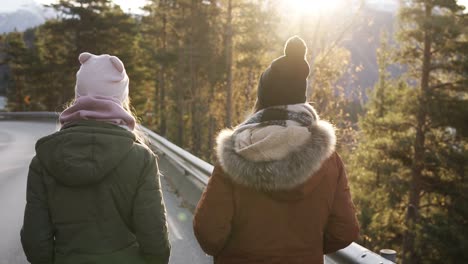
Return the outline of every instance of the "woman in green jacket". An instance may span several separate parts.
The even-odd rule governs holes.
[[[89,53],[82,53],[79,57],[81,67],[77,74],[74,103],[61,114],[60,119],[62,126],[61,130],[36,142],[36,154],[30,165],[27,183],[27,200],[21,237],[23,248],[28,260],[33,264],[98,263],[126,264],[139,263],[168,263],[170,252],[164,203],[162,197],[158,169],[154,154],[135,134],[135,119],[129,110],[128,88],[129,80],[122,62],[116,56],[104,55],[97,56]]]

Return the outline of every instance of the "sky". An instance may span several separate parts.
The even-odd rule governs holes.
[[[49,4],[57,0],[0,0],[1,2],[0,7],[0,11],[13,11],[19,8],[21,5],[36,1],[38,3],[45,4]],[[135,13],[138,13],[139,7],[143,6],[146,0],[112,0],[116,3],[121,6],[124,11],[128,11],[129,10]],[[316,1],[319,3],[323,3],[324,0],[297,0],[294,2],[311,2]],[[377,3],[381,2],[383,3],[389,1],[397,1],[395,0],[367,0],[370,2]],[[463,5],[468,6],[468,0],[458,0],[458,3]],[[331,1],[324,1],[327,2],[332,2],[337,0],[333,0]],[[312,3],[307,5],[313,5]]]
[[[55,2],[57,2],[57,0],[0,0],[0,11],[7,12],[13,11],[17,10],[20,6],[34,2],[42,4],[49,4]],[[139,7],[143,6],[146,1],[147,0],[113,0],[113,3],[114,2],[121,6],[123,10],[127,11],[131,8],[132,12],[137,12],[138,7]]]

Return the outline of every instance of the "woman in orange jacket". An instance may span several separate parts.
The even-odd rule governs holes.
[[[205,252],[214,257],[215,264],[238,263],[323,263],[323,255],[336,251],[347,246],[358,237],[359,229],[343,163],[335,149],[336,137],[332,125],[320,119],[313,107],[306,103],[306,90],[309,67],[305,59],[307,49],[303,40],[298,37],[292,37],[286,44],[285,55],[275,60],[262,75],[259,82],[257,103],[253,114],[233,130],[229,129],[223,130],[217,137],[217,164],[199,203],[193,221],[194,231],[198,241]]]

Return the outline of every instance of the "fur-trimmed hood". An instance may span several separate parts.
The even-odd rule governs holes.
[[[267,108],[250,116],[247,120],[234,129],[226,129],[221,131],[217,138],[216,155],[227,176],[237,183],[246,186],[265,191],[285,191],[293,189],[306,182],[320,169],[323,162],[333,154],[335,150],[336,138],[334,128],[330,123],[320,120],[314,109],[308,103]],[[271,116],[272,111],[289,116],[280,124],[276,117],[265,120],[264,116]]]

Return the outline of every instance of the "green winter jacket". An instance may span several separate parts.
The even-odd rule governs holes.
[[[137,142],[134,135],[125,129],[108,123],[86,120],[67,125],[58,132],[40,139],[36,144],[36,154],[30,165],[27,183],[27,201],[21,237],[23,248],[28,260],[33,264],[123,264],[168,263],[170,251],[164,205],[161,191],[157,164],[154,155],[148,148]]]

